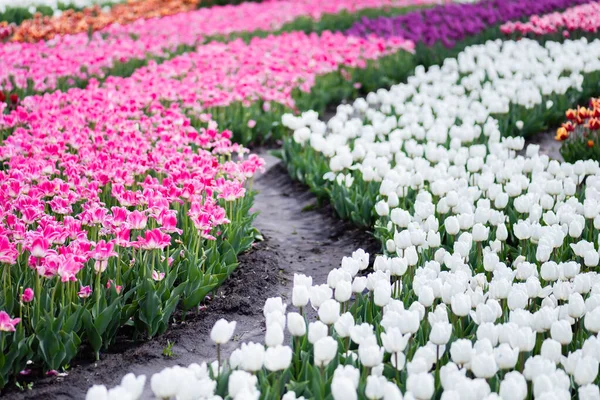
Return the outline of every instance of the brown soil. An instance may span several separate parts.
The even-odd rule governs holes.
[[[318,206],[315,198],[305,186],[291,181],[286,171],[276,158],[263,151],[261,155],[267,159],[268,170],[255,181],[254,186],[258,192],[253,210],[260,213],[254,223],[266,240],[256,244],[252,250],[240,256],[240,266],[199,313],[187,316],[184,322],[176,321],[165,334],[147,342],[139,343],[123,340],[101,355],[100,361],[93,362],[90,354],[77,359],[65,377],[47,377],[35,380],[32,390],[19,391],[16,387],[10,387],[2,397],[8,399],[83,399],[89,387],[96,383],[114,387],[126,373],[145,374],[148,380],[143,398],[153,398],[149,386],[149,379],[152,374],[172,365],[188,365],[194,362],[211,361],[216,358],[216,350],[209,337],[211,327],[220,318],[237,321],[236,333],[233,341],[222,349],[227,356],[242,341],[262,342],[265,330],[262,306],[267,298],[281,296],[285,299],[291,295],[291,283],[294,273],[303,273],[313,276],[315,283],[325,283],[329,270],[339,266],[342,257],[361,247],[373,254],[380,249],[374,238],[337,219],[329,206]],[[172,358],[163,357],[162,353],[168,341],[174,342]]]

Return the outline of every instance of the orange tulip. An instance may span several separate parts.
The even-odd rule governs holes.
[[[16,28],[11,40],[21,42],[33,42],[50,39],[57,35],[72,34],[99,30],[111,24],[116,23],[124,25],[131,23],[140,18],[146,19],[166,16],[197,9],[200,0],[127,0],[129,2],[113,6],[108,13],[104,13],[99,6],[88,7],[81,11],[65,10],[60,17],[41,16],[38,12],[33,19],[23,21],[21,25]]]
[[[555,137],[556,140],[561,141],[567,140],[569,136],[569,132],[564,127],[560,127],[559,129],[558,127],[557,133]]]
[[[592,148],[594,145],[594,141],[592,140],[588,140],[587,142],[587,146],[590,148]]]
[[[562,127],[566,129],[569,132],[571,132],[575,130],[575,126],[570,122],[568,122],[563,124],[562,123]]]

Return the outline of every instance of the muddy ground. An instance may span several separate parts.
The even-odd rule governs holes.
[[[291,181],[285,169],[277,159],[263,151],[260,155],[267,159],[268,170],[254,182],[254,187],[258,192],[253,210],[260,213],[254,223],[266,240],[256,244],[253,249],[240,257],[240,266],[216,293],[213,299],[206,303],[206,308],[196,315],[188,315],[185,322],[173,324],[165,334],[150,341],[142,343],[135,343],[122,340],[102,355],[100,361],[94,362],[89,358],[77,359],[65,377],[51,377],[35,380],[32,390],[21,391],[13,386],[1,398],[9,399],[83,399],[89,387],[94,384],[117,385],[126,373],[145,374],[149,380],[152,374],[172,365],[187,365],[194,362],[211,361],[216,358],[216,350],[209,338],[210,329],[219,318],[237,321],[235,337],[223,350],[227,355],[243,341],[263,341],[265,328],[262,307],[266,298],[280,296],[286,298],[291,296],[291,284],[294,273],[304,273],[313,276],[315,283],[324,283],[330,269],[339,266],[342,257],[361,247],[374,254],[379,249],[377,242],[368,234],[338,220],[329,206],[317,206],[316,199],[305,186]],[[161,355],[168,341],[174,342],[172,359]],[[143,398],[153,398],[148,383]]]

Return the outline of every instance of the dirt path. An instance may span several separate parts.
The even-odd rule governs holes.
[[[357,248],[362,247],[367,251],[376,252],[379,246],[372,237],[335,218],[329,206],[317,208],[315,197],[303,186],[292,181],[279,161],[263,151],[269,169],[255,181],[254,187],[260,193],[256,196],[254,210],[260,213],[254,224],[266,239],[240,258],[240,266],[218,291],[215,296],[198,315],[188,316],[185,322],[175,324],[162,336],[141,344],[123,341],[102,356],[99,362],[91,363],[89,359],[77,360],[65,378],[56,377],[40,379],[34,383],[33,390],[21,392],[12,387],[2,398],[9,399],[83,399],[88,388],[95,383],[110,386],[118,384],[122,376],[129,372],[146,375],[149,381],[151,375],[169,366],[212,360],[216,357],[216,351],[209,338],[210,330],[217,319],[224,318],[237,321],[235,340],[224,349],[228,355],[238,345],[238,341],[262,341],[264,334],[262,307],[266,298],[278,296],[288,297],[291,293],[291,282],[294,273],[304,273],[313,276],[315,283],[324,283],[329,270],[339,265],[342,256],[348,255]],[[173,347],[174,358],[167,358],[161,354],[168,340],[175,343]],[[144,398],[153,398],[148,385]]]

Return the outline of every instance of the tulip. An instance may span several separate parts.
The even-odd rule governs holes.
[[[308,339],[310,343],[314,345],[318,341],[328,335],[328,327],[323,322],[319,321],[309,323],[308,335]]]
[[[466,339],[459,339],[452,343],[450,350],[450,354],[453,362],[459,365],[463,365],[469,363],[471,359],[473,350],[471,341]]]
[[[306,323],[304,318],[299,313],[291,312],[287,314],[288,324],[288,330],[292,336],[297,337],[306,335]]]
[[[20,322],[21,318],[17,318],[11,319],[9,315],[4,311],[0,311],[0,331],[9,332],[14,332],[16,329],[16,325]]]
[[[263,310],[263,314],[265,317],[269,314],[273,312],[277,312],[281,314],[285,314],[286,306],[283,302],[282,298],[281,297],[278,297],[274,298],[268,298],[265,302],[265,304]]]
[[[596,378],[598,374],[598,370],[599,366],[598,360],[592,357],[586,356],[580,360],[575,368],[574,377],[576,383],[580,386],[586,385],[592,383]]]
[[[342,338],[346,338],[350,336],[351,330],[354,327],[355,323],[352,313],[346,312],[340,316],[334,324],[334,328],[337,335]]]
[[[386,332],[381,333],[381,340],[383,345],[385,349],[388,353],[394,353],[403,352],[407,345],[410,337],[409,335],[402,335],[401,331],[397,327],[393,327],[389,329],[386,329]]]
[[[310,288],[310,300],[312,307],[317,311],[321,305],[327,300],[331,299],[333,294],[332,290],[329,286],[325,285],[317,285],[319,286],[314,286]]]
[[[589,331],[596,333],[600,332],[600,307],[598,307],[593,310],[585,314],[584,323],[585,328]]]
[[[21,300],[25,303],[27,303],[31,302],[34,298],[34,291],[30,288],[26,288],[21,296]]]
[[[336,340],[329,336],[325,336],[317,341],[314,345],[314,359],[315,365],[319,367],[326,366],[334,359],[337,354],[338,344]]]
[[[379,377],[371,375],[367,377],[367,381],[365,390],[365,394],[368,399],[372,400],[376,399],[380,399],[384,397],[385,389],[385,385],[388,381],[383,377]]]
[[[279,346],[270,347],[266,350],[265,355],[265,360],[264,365],[267,370],[272,371],[281,371],[286,369],[290,366],[292,359],[292,351],[291,347],[278,345]]]
[[[228,380],[228,393],[232,398],[236,398],[240,394],[245,392],[254,393],[257,391],[256,388],[258,381],[255,375],[253,375],[245,371],[236,370],[231,373]]]
[[[585,312],[585,305],[584,300],[580,293],[570,293],[568,301],[568,312],[570,317],[577,319],[582,317]]]
[[[146,375],[140,375],[136,377],[134,374],[130,373],[124,376],[121,381],[121,385],[120,386],[127,390],[128,394],[130,395],[133,400],[136,400],[140,398],[143,392],[146,381]]]
[[[380,307],[383,307],[388,304],[391,299],[391,293],[392,289],[389,281],[383,280],[379,280],[375,286],[374,295],[374,304]]]
[[[88,391],[86,395],[85,400],[104,400],[108,399],[108,389],[103,385],[93,385]]]
[[[466,294],[461,293],[456,295],[452,296],[451,300],[451,304],[452,312],[459,317],[463,317],[468,315],[471,310],[471,300],[470,296]]]
[[[547,339],[542,343],[541,352],[540,352],[541,356],[555,363],[560,363],[562,355],[561,350],[561,345],[558,341],[551,339]]]
[[[407,390],[413,394],[416,399],[421,400],[430,400],[434,393],[434,379],[432,375],[426,372],[416,373],[418,374],[409,375],[407,381]]]
[[[551,331],[551,337],[558,342],[563,345],[567,345],[572,342],[573,337],[573,333],[570,325],[567,321],[563,320],[558,320],[560,321],[556,321],[552,324]]]
[[[516,400],[522,400],[526,398],[527,394],[527,383],[524,377],[520,373],[516,371],[512,371],[507,373],[504,378],[500,384],[500,389],[499,393],[502,398],[513,398]]]
[[[304,307],[308,304],[309,300],[309,289],[305,286],[297,286],[295,285],[292,292],[292,304],[296,307],[300,308]]]
[[[579,387],[578,391],[578,395],[580,400],[592,400],[599,399],[600,397],[600,390],[597,385],[593,384],[590,384]]]
[[[340,377],[334,377],[331,384],[331,393],[334,400],[354,400],[358,399],[357,391],[353,384],[351,380],[346,377],[342,376]]]
[[[216,344],[219,345],[227,343],[233,335],[236,325],[236,321],[229,322],[224,319],[219,319],[212,328],[210,336],[212,341]]]
[[[179,382],[178,375],[178,370],[171,368],[167,368],[159,373],[152,375],[151,380],[151,388],[155,396],[159,398],[169,398],[174,396],[177,394]]]
[[[272,324],[267,326],[265,337],[265,344],[269,347],[273,347],[282,346],[284,339],[284,335],[283,328],[278,324]]]
[[[439,322],[432,325],[432,329],[430,333],[430,341],[435,344],[439,346],[440,345],[445,345],[449,340],[452,333],[452,324],[448,323]]]
[[[352,293],[352,283],[347,281],[340,281],[336,287],[334,294],[335,300],[336,300],[341,303],[343,303],[349,301],[351,297]]]
[[[512,348],[508,343],[501,343],[498,347],[494,349],[494,356],[497,366],[501,369],[506,370],[513,369],[517,363],[518,360],[519,350],[518,348]]]
[[[484,378],[489,379],[497,373],[498,369],[497,365],[494,358],[493,354],[485,353],[477,353],[473,355],[471,362],[471,369],[474,375],[478,378]]]
[[[262,345],[250,342],[251,343],[243,343],[241,347],[242,354],[241,367],[244,370],[250,372],[255,372],[259,370],[263,367],[265,356],[265,350]],[[231,394],[231,388],[230,391]]]
[[[359,346],[358,352],[360,361],[362,365],[368,368],[372,368],[380,365],[383,361],[384,353],[384,349],[379,347],[376,340],[374,336],[373,336],[368,339],[363,341]]]
[[[319,318],[324,324],[328,325],[332,325],[337,321],[340,316],[340,303],[333,299],[329,299],[322,303],[318,311]]]
[[[357,293],[359,294],[363,292],[367,286],[367,277],[356,277],[353,279],[352,286],[352,291],[353,293]]]

